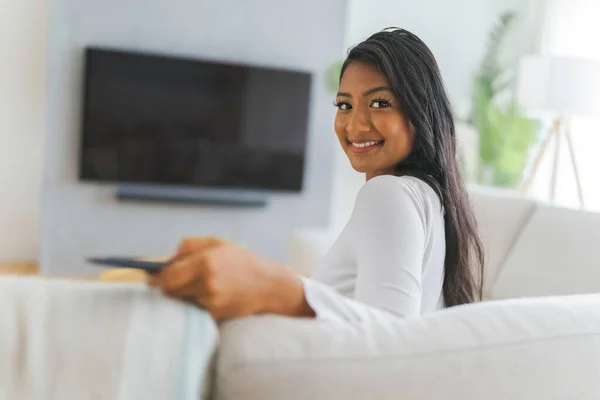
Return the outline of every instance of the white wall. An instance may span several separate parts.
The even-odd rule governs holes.
[[[373,33],[386,27],[394,26],[406,29],[417,35],[430,47],[438,62],[450,97],[457,107],[463,106],[470,96],[472,74],[479,65],[484,53],[488,39],[488,33],[497,21],[500,14],[508,9],[527,10],[527,0],[426,0],[422,1],[398,0],[380,0],[375,8],[373,3],[365,0],[350,0],[347,17],[345,44],[347,48],[365,39]]]
[[[407,0],[381,0],[374,3],[367,0],[349,0],[346,23],[345,47],[348,48],[367,38],[373,33],[392,26],[406,29],[418,35],[431,49],[439,64],[451,102],[458,111],[462,110],[469,101],[472,77],[480,63],[485,51],[489,32],[502,12],[512,8],[526,14],[529,2],[522,0],[426,0],[421,1]],[[363,177],[352,170],[345,155],[338,149],[335,156],[335,169],[334,192],[331,207],[331,220],[335,230],[341,229],[347,220],[352,208],[354,197],[364,181]],[[520,37],[516,43],[526,46],[528,41]]]
[[[46,13],[46,0],[0,0],[0,200],[0,260],[36,260],[39,252],[39,220],[40,210],[43,143],[45,51]]]
[[[54,274],[85,274],[97,272],[83,262],[87,256],[99,254],[162,255],[171,253],[182,236],[213,234],[239,241],[258,252],[279,261],[286,261],[288,237],[295,227],[305,225],[323,226],[327,222],[331,185],[331,154],[333,145],[331,97],[326,93],[324,71],[343,48],[345,0],[305,0],[298,2],[263,0],[176,0],[54,0],[52,4],[49,28],[48,103],[43,206],[41,267],[44,272]],[[205,57],[308,70],[315,73],[310,110],[308,153],[305,186],[303,194],[274,196],[266,209],[247,209],[118,203],[114,198],[114,187],[80,183],[77,179],[77,166],[82,69],[82,50],[89,44],[182,55]]]

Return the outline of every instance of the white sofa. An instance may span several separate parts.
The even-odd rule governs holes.
[[[221,343],[218,355],[213,391],[219,400],[244,399],[250,400],[287,399],[424,399],[499,400],[600,399],[600,293],[600,260],[600,214],[553,207],[511,194],[473,189],[471,193],[487,255],[485,301],[477,304],[452,308],[420,318],[393,321],[383,325],[358,325],[267,316],[259,316],[231,321],[221,326]],[[294,235],[291,245],[293,265],[307,273],[335,238],[326,231],[303,230]]]

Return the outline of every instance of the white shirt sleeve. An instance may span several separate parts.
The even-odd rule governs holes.
[[[381,176],[369,180],[358,194],[353,212],[347,227],[349,238],[347,250],[356,264],[356,278],[354,299],[349,298],[320,282],[310,279],[303,279],[305,294],[307,300],[319,318],[357,321],[388,318],[392,315],[403,317],[420,315],[422,298],[422,274],[427,232],[425,205],[421,193],[410,180],[389,176]]]

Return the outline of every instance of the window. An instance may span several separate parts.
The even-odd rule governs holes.
[[[538,31],[536,52],[543,54],[560,55],[600,59],[600,47],[597,43],[600,33],[600,0],[548,0],[538,3]],[[582,185],[586,209],[600,211],[600,158],[597,153],[600,146],[600,118],[574,117],[571,126],[574,150]],[[556,202],[561,205],[578,207],[578,200],[575,177],[570,162],[567,143],[561,143],[557,187]],[[549,148],[530,191],[534,197],[548,200],[552,170],[553,149]]]

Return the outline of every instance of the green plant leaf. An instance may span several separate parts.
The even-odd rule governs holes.
[[[514,102],[502,106],[498,104],[501,97],[505,103],[506,96],[500,97],[514,86],[515,72],[500,65],[499,60],[499,53],[504,40],[515,19],[516,15],[513,11],[508,11],[501,16],[490,32],[488,39],[488,46],[480,66],[473,79],[472,94],[472,105],[471,113],[467,119],[477,130],[479,134],[479,162],[477,177],[479,183],[488,183],[488,171],[492,171],[492,184],[499,186],[513,186],[519,182],[527,160],[529,150],[537,137],[537,127],[535,122],[524,117]]]
[[[327,88],[331,93],[335,93],[338,91],[340,74],[343,63],[343,60],[336,60],[327,68],[326,75],[326,82]]]

